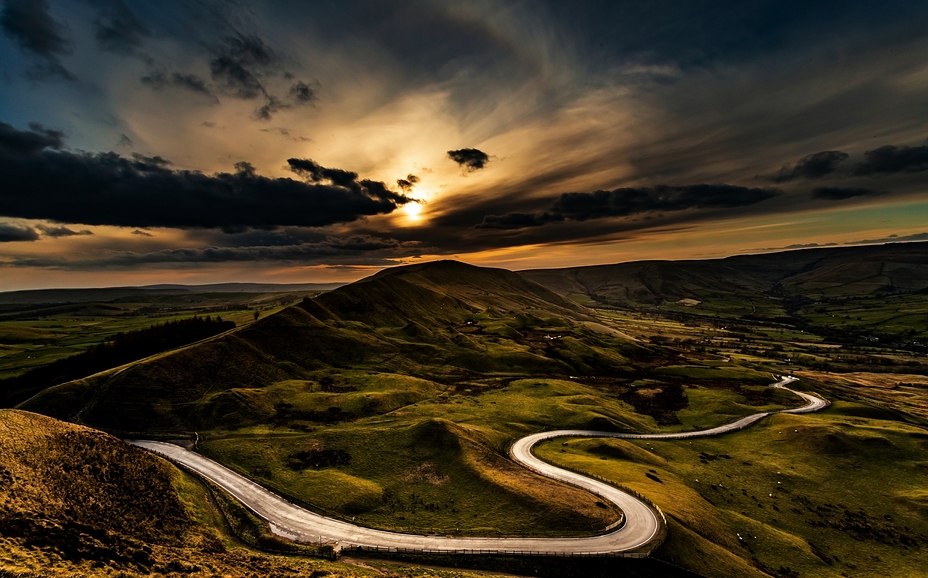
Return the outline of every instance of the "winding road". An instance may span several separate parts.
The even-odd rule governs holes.
[[[797,414],[818,411],[828,406],[829,402],[819,397],[785,388],[797,378],[785,377],[771,386],[790,391],[807,400],[807,405],[799,408],[754,414],[725,425],[706,430],[676,433],[652,434],[611,433],[588,430],[560,430],[537,433],[519,439],[511,446],[510,455],[513,460],[537,473],[584,489],[618,506],[624,513],[621,525],[608,533],[591,537],[567,538],[473,537],[408,534],[373,529],[326,517],[298,507],[246,478],[207,458],[173,444],[143,440],[127,440],[131,444],[150,450],[194,471],[221,487],[268,523],[274,534],[297,542],[334,544],[337,550],[361,549],[449,554],[487,554],[577,556],[645,556],[661,535],[663,520],[659,510],[636,497],[609,484],[558,467],[540,460],[531,451],[538,442],[560,437],[603,437],[625,439],[680,439],[718,435],[742,429],[770,415],[777,413]]]

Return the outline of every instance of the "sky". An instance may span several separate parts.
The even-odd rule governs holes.
[[[577,266],[649,259],[711,258],[806,247],[928,240],[928,3],[918,0],[815,2],[761,1],[473,1],[3,0],[0,9],[0,290],[177,283],[353,281],[389,266],[451,258],[479,265],[520,269]]]

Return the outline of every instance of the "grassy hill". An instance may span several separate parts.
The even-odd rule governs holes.
[[[0,576],[111,576],[190,575],[250,576],[255,570],[308,574],[314,571],[328,572],[334,568],[333,576],[354,576],[368,574],[318,560],[290,559],[245,549],[227,532],[225,519],[204,485],[163,460],[101,432],[18,410],[0,410]]]
[[[590,320],[585,309],[514,273],[496,269],[483,269],[451,261],[392,269],[286,309],[233,334],[134,366],[128,370],[106,373],[46,390],[22,406],[64,419],[78,418],[85,423],[115,431],[199,431],[221,426],[235,427],[264,422],[278,413],[273,407],[280,399],[258,402],[262,395],[235,393],[265,387],[281,381],[313,379],[317,372],[341,368],[368,368],[444,379],[464,373],[567,375],[599,368],[615,373],[629,370],[627,356],[649,355],[647,349],[612,335],[596,333],[581,324]]]
[[[669,513],[671,534],[655,557],[700,573],[721,576],[839,576],[860,569],[875,575],[884,564],[916,576],[928,548],[919,473],[926,462],[924,425],[925,392],[918,352],[866,340],[865,344],[836,344],[808,329],[818,327],[849,335],[872,323],[914,341],[927,319],[921,280],[924,244],[790,253],[701,262],[651,263],[524,274],[446,262],[396,268],[301,302],[221,337],[45,390],[19,407],[127,435],[175,439],[199,434],[199,451],[310,509],[368,526],[413,532],[540,536],[593,534],[618,516],[588,494],[527,473],[504,457],[512,439],[546,429],[572,428],[648,432],[709,428],[751,413],[797,405],[795,395],[766,387],[774,376],[806,366],[798,386],[825,392],[836,404],[816,416],[778,416],[750,430],[712,440],[657,443],[561,439],[540,449],[547,459],[613,479],[652,497]],[[565,567],[528,563],[534,575],[566,575]],[[873,496],[882,491],[891,498],[872,507]],[[538,273],[549,289],[527,279]],[[95,459],[120,460],[80,450]]]
[[[845,325],[837,335],[877,334],[901,340],[928,337],[928,298],[928,242],[869,246],[814,249],[696,261],[646,261],[589,267],[521,271],[523,276],[577,302],[596,307],[614,307],[736,319],[780,321],[827,332],[827,326]]]
[[[554,426],[644,430],[679,421],[674,411],[702,407],[704,399],[694,395],[691,407],[678,377],[669,376],[666,396],[660,386],[637,388],[632,382],[657,363],[662,352],[595,323],[587,310],[511,272],[442,262],[391,270],[290,307],[231,334],[116,370],[50,388],[19,407],[121,434],[163,437],[201,435],[200,451],[317,510],[376,526],[415,531],[549,535],[588,534],[615,521],[616,513],[597,505],[595,497],[528,474],[505,459],[506,444],[515,437]],[[741,384],[755,387],[770,380],[766,374],[737,371],[727,377],[733,390],[726,394],[726,411],[744,415],[758,407],[782,407],[780,399],[755,399]],[[344,452],[351,460],[302,469],[290,467],[302,452]],[[605,376],[586,385],[568,379],[573,375]]]
[[[928,289],[928,242],[871,246],[809,249],[758,255],[745,255],[719,259],[684,261],[641,261],[609,265],[556,269],[521,270],[521,275],[545,286],[561,295],[584,296],[598,303],[657,304],[685,299],[702,300],[723,294],[763,296],[775,290],[788,294],[799,294],[815,297],[852,295],[856,296],[916,292]]]

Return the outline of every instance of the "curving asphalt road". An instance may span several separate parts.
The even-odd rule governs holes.
[[[691,432],[656,434],[637,434],[602,432],[589,430],[561,430],[537,433],[517,440],[509,451],[513,460],[539,474],[577,486],[617,505],[625,513],[621,526],[608,533],[592,537],[572,538],[463,537],[407,534],[366,528],[311,512],[292,504],[248,479],[205,457],[172,444],[143,440],[128,440],[131,444],[150,450],[194,471],[215,483],[244,504],[268,523],[274,534],[298,542],[335,544],[338,549],[365,548],[395,550],[415,550],[427,553],[452,553],[536,555],[614,555],[645,550],[659,536],[662,522],[659,511],[637,498],[608,484],[546,463],[534,456],[532,449],[538,442],[559,437],[604,437],[624,439],[679,439],[717,435],[742,429],[773,413],[806,413],[820,410],[830,405],[827,400],[808,394],[790,390],[784,386],[797,378],[786,377],[772,386],[786,389],[804,398],[809,404],[800,408],[755,414],[716,428]]]

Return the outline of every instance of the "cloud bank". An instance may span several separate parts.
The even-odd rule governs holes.
[[[237,163],[236,172],[207,175],[197,171],[173,170],[164,158],[136,155],[132,161],[112,153],[93,154],[63,150],[61,133],[34,125],[26,132],[0,122],[0,179],[4,184],[4,192],[0,197],[0,215],[62,222],[140,228],[150,227],[243,229],[248,228],[271,229],[283,226],[317,227],[354,221],[367,216],[389,213],[411,200],[403,194],[391,191],[381,182],[357,178],[357,173],[322,167],[311,160],[291,158],[288,162],[294,172],[305,180],[259,176],[247,162]]]
[[[669,211],[680,211],[688,209],[725,209],[752,205],[782,194],[779,190],[770,188],[752,188],[723,184],[697,184],[699,185],[675,186],[662,185],[651,188],[622,188],[609,191],[600,190],[588,193],[575,192],[562,194],[544,212],[531,214],[523,213],[509,213],[505,215],[488,215],[475,227],[483,229],[514,229],[537,226],[565,220],[580,221],[610,217],[625,217],[643,213]]]

